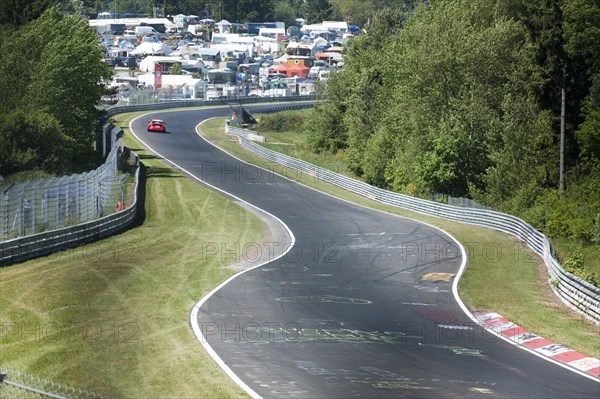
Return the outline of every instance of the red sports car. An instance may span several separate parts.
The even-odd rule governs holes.
[[[168,130],[167,129],[165,122],[161,120],[152,120],[148,123],[147,130],[148,132],[156,131],[164,133]]]

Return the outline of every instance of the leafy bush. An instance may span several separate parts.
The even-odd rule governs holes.
[[[595,275],[592,271],[587,268],[582,253],[578,251],[575,251],[569,256],[563,264],[563,268],[567,271],[594,285],[598,286],[598,282]]]
[[[0,123],[3,127],[0,131],[0,174],[5,176],[18,171],[40,168],[59,173],[65,169],[65,160],[69,158],[69,145],[71,140],[65,136],[57,119],[45,112],[36,110],[26,111],[22,109],[14,109],[4,113],[0,113]]]
[[[262,114],[259,118],[259,125],[255,127],[255,130],[259,131],[271,131],[280,132],[292,130],[295,131],[303,131],[304,129],[306,117],[306,113],[302,112],[288,111],[271,114]]]
[[[583,256],[580,252],[576,251],[569,256],[563,264],[564,269],[572,273],[575,273],[583,270],[585,266]]]

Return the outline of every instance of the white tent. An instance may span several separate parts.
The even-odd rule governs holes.
[[[314,46],[321,46],[328,45],[329,43],[327,40],[321,37],[316,37],[313,42]]]
[[[140,44],[140,45],[130,52],[130,55],[167,55],[172,53],[173,51],[172,49],[163,43],[158,43],[144,42]]]
[[[215,24],[217,27],[220,33],[225,33],[229,32],[232,25],[231,23],[226,20],[221,20],[223,21],[218,22]]]
[[[284,35],[286,34],[285,29],[281,28],[265,28],[261,27],[260,29],[259,27],[259,36],[269,37],[277,39],[279,36]]]
[[[184,45],[177,48],[171,55],[175,56],[176,55],[188,56],[188,59],[200,58],[200,56],[197,48],[192,47],[187,44],[184,44]],[[190,55],[191,55],[196,57],[190,57]]]
[[[273,60],[273,66],[287,63],[289,56],[288,54],[285,54],[280,57]]]
[[[254,40],[256,48],[258,53],[275,53],[279,51],[279,42],[277,39],[264,36],[254,36]]]

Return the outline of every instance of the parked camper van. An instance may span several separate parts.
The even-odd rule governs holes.
[[[135,27],[135,35],[138,36],[145,36],[154,34],[158,35],[158,33],[153,27],[147,26],[139,26]]]

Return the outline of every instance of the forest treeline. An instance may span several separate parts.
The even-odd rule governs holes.
[[[321,90],[322,102],[310,116],[307,124],[309,146],[313,151],[335,153],[342,156],[350,169],[371,184],[415,196],[428,197],[435,193],[472,198],[479,202],[524,218],[551,235],[600,243],[600,4],[594,0],[431,0],[415,7],[385,9],[376,14],[365,34],[353,39],[346,49],[344,68],[332,75]],[[561,104],[565,112],[564,190],[560,189],[560,156]]]
[[[99,120],[103,113],[96,107],[104,90],[104,84],[111,78],[112,72],[102,60],[102,53],[97,41],[94,29],[90,27],[88,21],[78,15],[71,16],[63,14],[57,7],[47,8],[40,7],[29,9],[23,8],[19,18],[13,20],[14,24],[3,24],[0,28],[0,49],[2,56],[0,67],[0,92],[3,97],[0,106],[0,175],[6,176],[16,172],[36,170],[42,170],[52,174],[58,174],[87,171],[96,166],[100,159],[93,146],[100,127]]]
[[[370,20],[376,11],[385,7],[394,8],[417,2],[420,0],[159,0],[3,0],[0,4],[0,26],[6,23],[14,24],[27,19],[31,15],[35,15],[54,5],[59,7],[63,12],[71,14],[77,13],[94,17],[99,13],[104,12],[115,14],[134,14],[138,16],[153,16],[155,11],[173,16],[178,14],[197,15],[203,18],[225,19],[231,22],[263,22],[276,21],[285,22],[286,27],[298,25],[297,18],[302,18],[311,23],[319,23],[325,20],[343,20],[355,25],[363,26]]]

